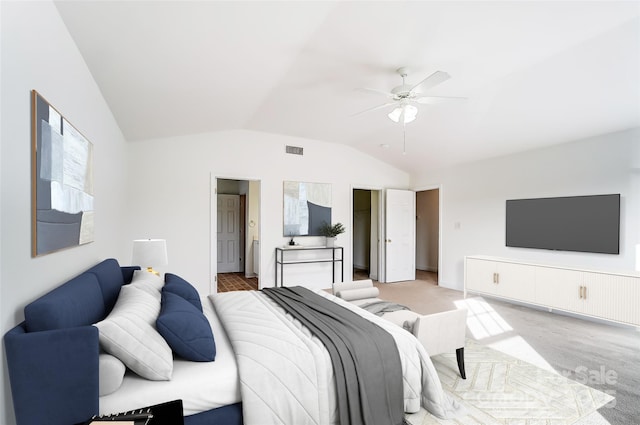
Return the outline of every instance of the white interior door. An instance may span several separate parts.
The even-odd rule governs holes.
[[[240,250],[239,208],[240,202],[239,195],[229,195],[217,194],[217,273],[240,272]]]
[[[415,192],[406,190],[386,189],[386,234],[385,238],[386,266],[386,282],[391,282],[415,280]]]

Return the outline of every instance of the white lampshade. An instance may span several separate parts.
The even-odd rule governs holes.
[[[162,239],[142,239],[133,241],[133,247],[132,264],[149,268],[163,266],[168,265],[168,260],[166,244],[166,240]]]
[[[413,105],[407,104],[403,104],[397,107],[387,115],[391,120],[397,123],[403,121],[404,123],[408,123],[416,119],[418,109]]]

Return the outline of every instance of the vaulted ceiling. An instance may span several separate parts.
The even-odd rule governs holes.
[[[126,137],[130,141],[233,129],[245,129],[346,144],[410,172],[497,156],[640,126],[640,1],[628,1],[216,1],[56,1],[56,6]],[[419,106],[417,119],[403,127],[386,117],[392,107],[356,114],[389,101],[383,95],[357,90],[364,87],[388,91],[401,83],[398,67],[409,67],[408,83],[416,83],[437,70],[448,72],[452,78],[428,90],[429,95],[467,97],[466,101]]]

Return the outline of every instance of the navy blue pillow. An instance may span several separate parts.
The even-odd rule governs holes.
[[[176,354],[185,359],[193,361],[215,361],[216,349],[213,333],[207,318],[190,303],[178,295],[168,292],[162,292],[162,305],[160,313],[156,321],[156,328]]]
[[[196,307],[201,313],[203,310],[199,294],[197,291],[192,285],[182,278],[172,273],[165,273],[165,284],[162,291],[167,291],[177,295],[188,301]]]

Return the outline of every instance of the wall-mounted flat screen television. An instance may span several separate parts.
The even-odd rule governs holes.
[[[612,254],[619,254],[620,232],[620,194],[546,198],[506,200],[506,246],[513,247]]]

